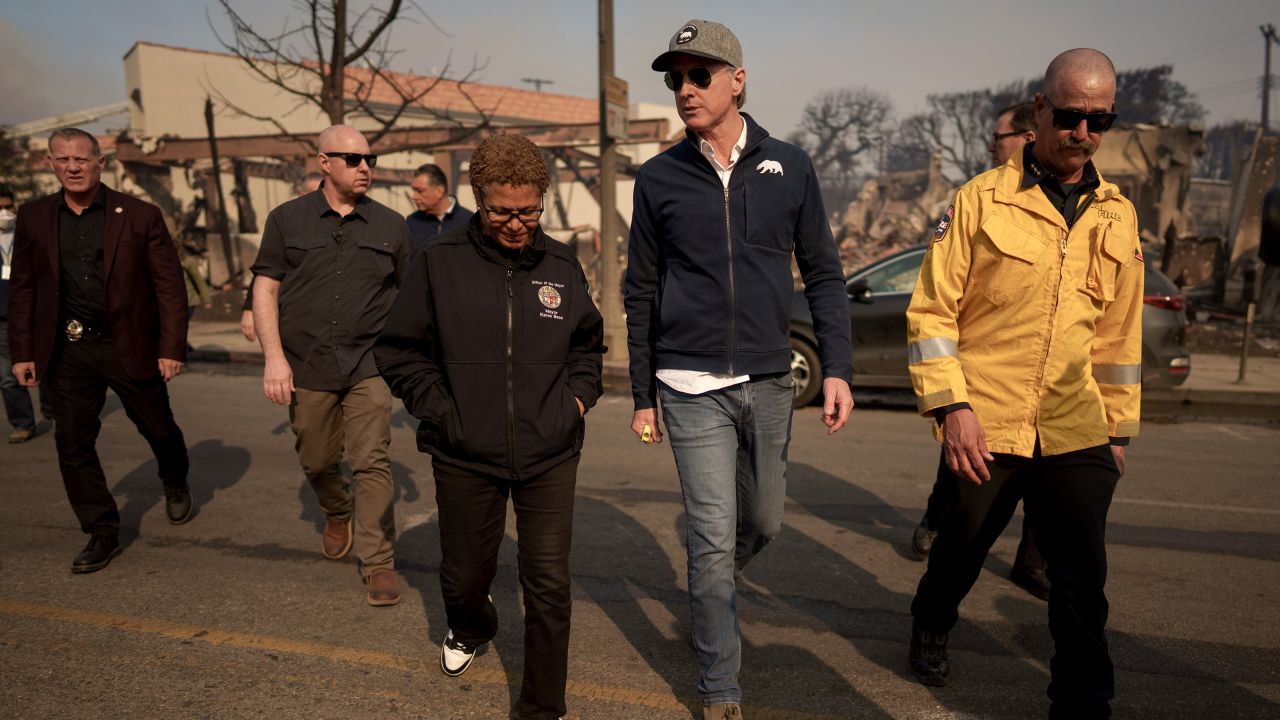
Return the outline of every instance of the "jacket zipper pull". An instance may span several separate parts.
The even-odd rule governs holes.
[[[1061,250],[1061,254],[1064,258],[1067,254],[1067,235],[1064,233],[1061,238],[1060,242]]]
[[[513,273],[511,268],[509,266],[506,270],[506,286],[507,292],[509,297],[513,297],[512,282]]]

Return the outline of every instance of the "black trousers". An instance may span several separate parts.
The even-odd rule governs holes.
[[[1109,607],[1104,591],[1106,577],[1105,522],[1119,473],[1108,445],[1058,455],[1024,458],[999,453],[989,465],[992,480],[979,486],[951,474],[942,459],[940,472],[949,473],[955,497],[931,550],[926,570],[911,606],[913,617],[920,628],[935,633],[948,633],[957,622],[959,605],[976,581],[988,551],[1008,523],[1020,498],[1046,564],[1051,587],[1048,609],[1050,630],[1055,643],[1055,654],[1051,661],[1050,718],[1110,718],[1109,700],[1114,696],[1114,673],[1104,632]]]
[[[926,511],[919,524],[932,532],[938,532],[942,526],[945,515],[955,502],[955,488],[954,477],[950,472],[945,463],[941,463],[935,482],[927,501]],[[1029,522],[1024,522],[1020,541],[1015,556],[1014,567],[1025,567],[1029,569],[1045,571],[1046,564],[1037,547],[1033,528]]]
[[[126,414],[149,444],[157,460],[159,477],[164,485],[182,485],[187,479],[189,463],[185,440],[174,420],[164,379],[139,380],[132,378],[123,367],[109,338],[87,335],[78,342],[61,340],[50,364],[47,381],[55,424],[55,439],[61,473],[68,498],[85,533],[111,538],[118,535],[120,519],[117,505],[109,489],[96,448],[96,442],[101,426],[100,416],[109,387],[119,397]]]
[[[580,457],[574,457],[538,476],[515,484],[470,474],[433,462],[443,555],[439,576],[449,627],[457,640],[471,644],[489,642],[499,631],[496,611],[488,596],[496,572],[499,547],[504,535],[508,497],[514,506],[516,517],[518,570],[525,612],[523,681],[519,698],[510,715],[515,720],[555,720],[564,715],[571,611],[570,553],[576,474]]]

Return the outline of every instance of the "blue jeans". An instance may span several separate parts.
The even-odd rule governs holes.
[[[35,426],[35,413],[28,389],[20,384],[16,377],[12,374],[12,358],[9,351],[8,340],[8,324],[6,319],[0,319],[0,392],[8,421],[15,429],[32,430]],[[47,419],[53,416],[42,384],[39,391],[42,415]]]
[[[741,657],[741,641],[736,609],[736,579],[746,565],[780,532],[785,494],[785,474],[795,386],[790,374],[756,378],[740,384],[698,395],[679,392],[659,383],[660,404],[681,482],[687,525],[688,578],[694,643],[700,665],[699,693],[705,705],[742,702],[738,679]]]

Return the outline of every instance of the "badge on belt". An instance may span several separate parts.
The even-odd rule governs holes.
[[[73,319],[67,322],[65,330],[68,341],[75,342],[80,340],[84,333],[85,328],[83,324],[77,320]]]

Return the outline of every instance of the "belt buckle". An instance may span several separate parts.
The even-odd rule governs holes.
[[[77,320],[73,319],[67,322],[65,330],[67,338],[71,342],[77,342],[82,338],[85,329],[83,324]]]

